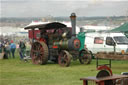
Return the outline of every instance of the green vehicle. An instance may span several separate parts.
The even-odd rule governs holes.
[[[76,31],[75,19],[76,17],[74,13],[70,16],[72,24],[72,28],[67,27],[66,25],[59,22],[43,23],[44,24],[32,25],[26,26],[25,29],[29,29],[29,37],[31,41],[32,39],[32,45],[31,52],[32,62],[35,64],[46,64],[48,60],[55,62],[56,62],[62,66],[66,66],[66,67],[70,65],[71,59],[75,60],[79,59],[80,63],[83,64],[89,64],[91,61],[91,55],[90,51],[89,51],[85,48],[84,47],[84,41],[85,37],[83,33],[81,33],[77,35],[76,34],[75,29]]]

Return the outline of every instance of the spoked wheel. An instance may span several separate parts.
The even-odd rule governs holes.
[[[69,54],[69,52],[64,50],[62,51],[61,51],[58,58],[58,62],[61,66],[68,67],[70,65],[71,59],[71,54]]]
[[[81,64],[90,64],[91,60],[91,53],[89,51],[83,50],[81,52],[80,50],[79,56],[79,60]]]
[[[96,77],[97,78],[101,78],[109,76],[111,76],[109,72],[105,70],[100,70],[102,71],[99,71]],[[115,85],[113,82],[113,80],[106,80],[104,83],[104,85]]]
[[[48,49],[47,45],[43,42],[34,42],[32,45],[31,52],[32,62],[35,64],[46,64],[48,59]]]

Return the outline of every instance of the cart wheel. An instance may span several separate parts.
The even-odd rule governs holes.
[[[91,60],[91,53],[89,51],[83,50],[81,52],[80,50],[79,56],[79,60],[81,64],[90,64]]]
[[[61,51],[58,58],[58,62],[61,66],[68,67],[70,65],[71,59],[71,54],[69,54],[69,52],[64,50],[62,51]]]
[[[100,70],[97,75],[96,78],[101,78],[109,76],[111,76],[111,74],[106,70]],[[115,85],[113,82],[115,81],[111,80],[106,80],[105,82],[104,80],[104,85]]]
[[[43,42],[34,42],[32,45],[31,52],[32,62],[35,64],[46,64],[48,59],[48,49],[47,45]]]

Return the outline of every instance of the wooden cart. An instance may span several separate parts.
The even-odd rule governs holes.
[[[96,63],[97,67],[103,65],[108,65],[111,69],[111,60],[128,60],[128,53],[123,53],[125,54],[119,53],[114,53],[110,52],[112,53],[100,52],[96,54],[95,54],[97,62],[96,60]],[[109,60],[109,63],[105,64],[99,64],[99,60],[101,60],[101,59],[105,60]]]
[[[89,81],[93,81],[93,84],[90,84],[93,85],[106,85],[105,82],[106,81],[112,80],[115,81],[118,79],[124,78],[128,78],[128,76],[124,75],[115,75],[106,77],[98,78],[94,77],[80,78],[80,80],[83,80],[83,85],[90,85],[88,82]],[[110,85],[110,84],[109,83],[109,85]],[[115,84],[114,83],[114,85],[115,85]]]
[[[101,66],[96,69],[99,70],[99,71],[96,76],[90,77],[80,78],[80,80],[83,80],[83,85],[128,85],[128,75],[114,75],[116,74],[113,75],[112,71],[109,67],[104,65],[105,66]]]

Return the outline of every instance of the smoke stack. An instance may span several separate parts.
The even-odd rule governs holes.
[[[72,13],[70,17],[72,26],[72,36],[75,36],[76,34],[76,14],[74,13]]]

